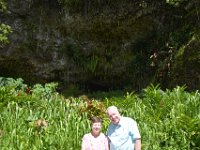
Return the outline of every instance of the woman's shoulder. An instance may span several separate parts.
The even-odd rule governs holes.
[[[105,134],[101,132],[100,135],[101,136],[107,136]]]
[[[88,133],[84,135],[82,139],[85,140],[91,139],[93,136],[92,137],[91,133]],[[97,137],[100,138],[107,138],[107,136],[103,133],[99,133],[101,134]]]
[[[82,139],[85,140],[89,139],[91,135],[90,134],[92,133],[88,133],[84,135]]]
[[[100,137],[104,138],[108,138],[107,137],[104,133],[100,133]]]

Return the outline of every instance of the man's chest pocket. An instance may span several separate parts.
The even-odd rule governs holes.
[[[128,130],[124,128],[121,127],[121,128],[116,129],[114,136],[115,136],[121,139],[122,140],[124,140],[128,138]]]

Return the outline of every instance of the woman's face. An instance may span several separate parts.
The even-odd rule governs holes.
[[[101,132],[101,125],[102,127],[101,122],[96,122],[92,124],[92,132],[95,133],[96,133],[96,134]]]

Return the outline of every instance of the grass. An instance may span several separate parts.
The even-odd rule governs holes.
[[[78,98],[73,97],[69,98],[66,98],[55,91],[56,84],[47,84],[44,86],[38,85],[32,88],[31,92],[27,92],[25,88],[21,88],[18,86],[24,87],[21,83],[17,85],[14,81],[11,83],[3,84],[0,88],[0,146],[2,150],[23,150],[30,149],[34,150],[43,149],[41,150],[49,149],[72,150],[81,148],[81,140],[84,134],[90,132],[90,125],[89,120],[90,116],[95,115],[103,117],[104,123],[103,131],[105,134],[109,121],[105,113],[105,109],[111,105],[116,105],[124,116],[128,116],[134,118],[138,123],[142,138],[142,150],[200,150],[200,93],[197,91],[188,93],[184,87],[177,87],[171,90],[162,90],[157,86],[152,85],[143,90],[142,94],[137,94],[133,92],[124,94],[124,96],[120,95],[119,97],[108,93],[102,93],[107,97],[101,97],[101,101],[96,99],[91,100],[80,97]]]

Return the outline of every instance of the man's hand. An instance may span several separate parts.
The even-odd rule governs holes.
[[[135,150],[141,150],[141,139],[136,139],[135,144]]]

